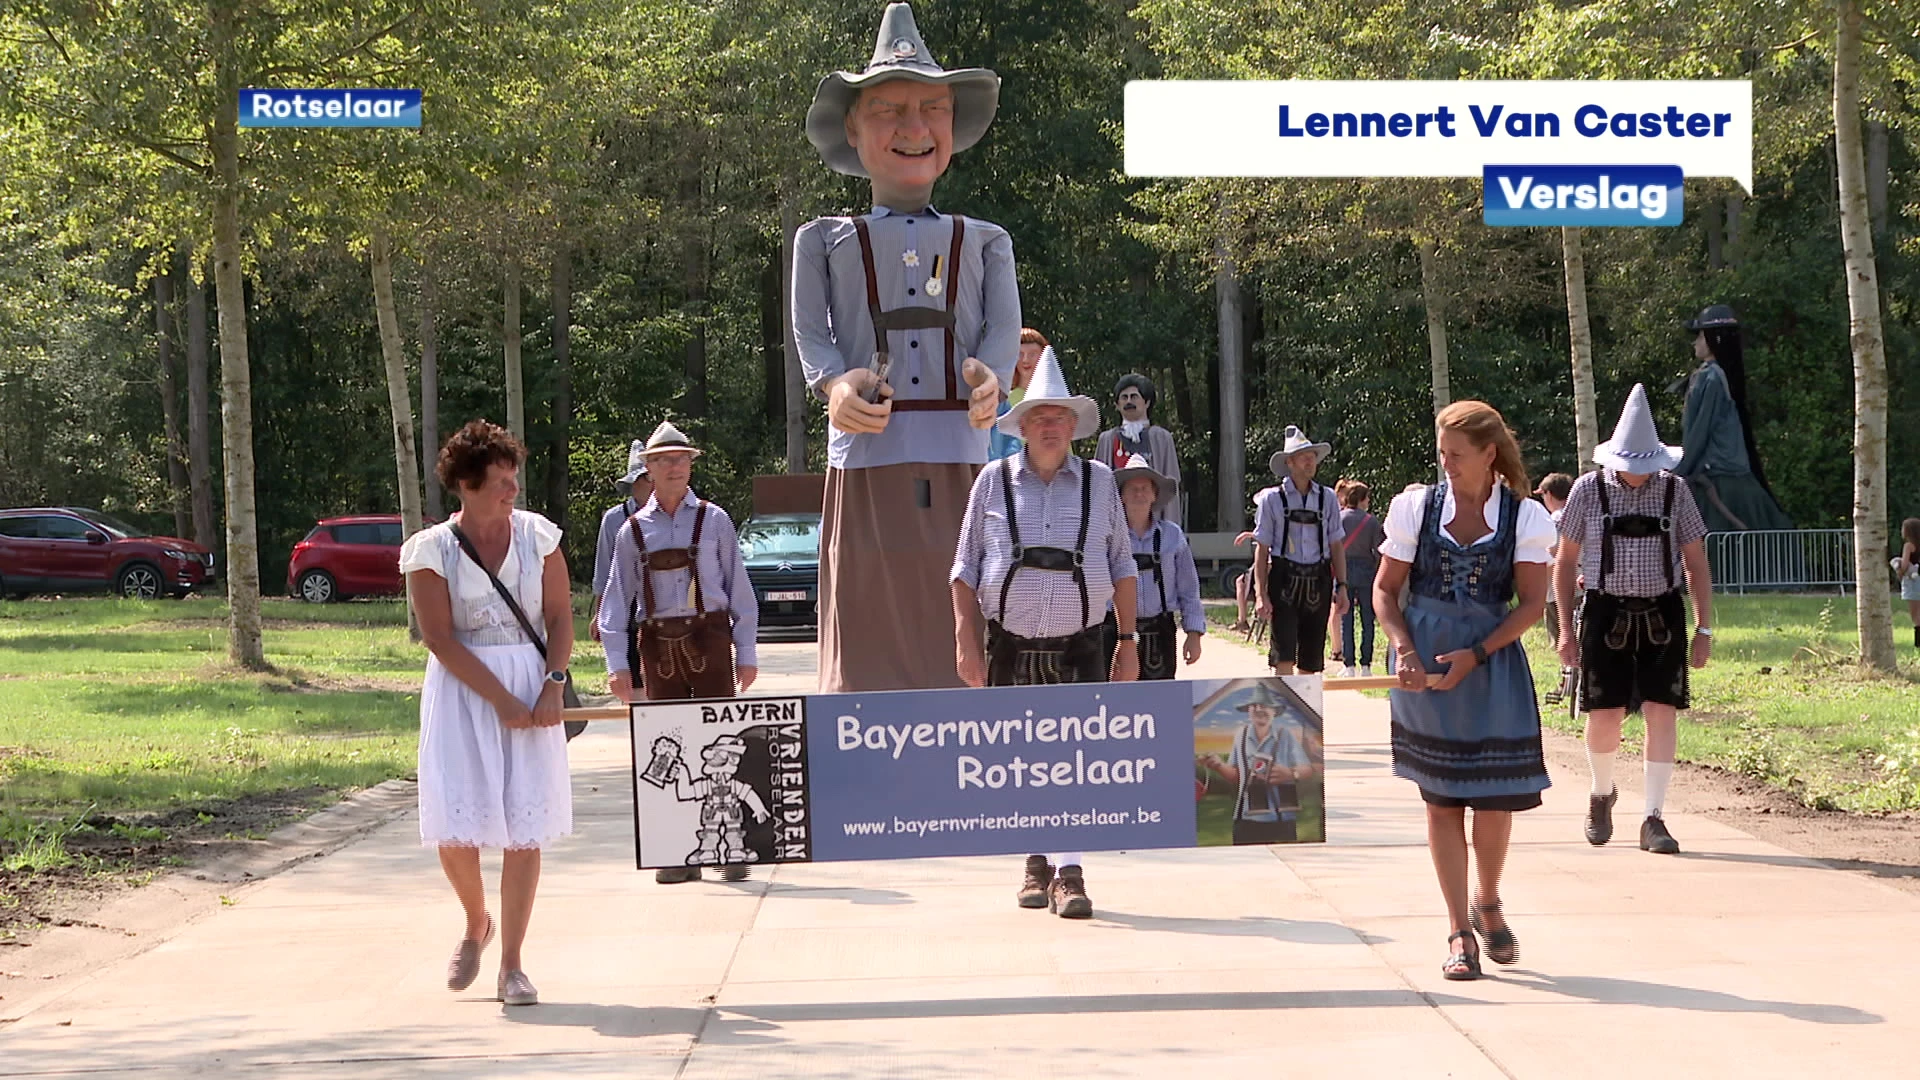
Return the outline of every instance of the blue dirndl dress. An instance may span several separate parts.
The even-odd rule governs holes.
[[[1396,689],[1391,692],[1393,773],[1416,782],[1428,803],[1491,810],[1524,810],[1540,805],[1539,793],[1551,785],[1543,758],[1540,721],[1533,680],[1525,651],[1517,641],[1495,652],[1452,690],[1415,692]],[[1424,665],[1433,666],[1435,656],[1482,642],[1507,616],[1514,593],[1514,564],[1519,498],[1503,485],[1497,489],[1502,504],[1493,538],[1465,548],[1442,530],[1439,519],[1447,488],[1443,482],[1429,489],[1411,579],[1405,622]]]

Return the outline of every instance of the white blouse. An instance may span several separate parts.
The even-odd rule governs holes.
[[[1407,563],[1414,562],[1430,488],[1421,486],[1394,496],[1383,525],[1385,539],[1379,551],[1383,556]],[[1551,561],[1551,552],[1557,533],[1549,512],[1536,499],[1522,498],[1519,504],[1515,527],[1516,537],[1515,562],[1546,564]],[[1490,531],[1468,547],[1480,546],[1494,540],[1498,526],[1501,500],[1490,496],[1483,507],[1484,519]],[[1453,493],[1450,486],[1443,499],[1439,523],[1443,529],[1454,520],[1456,509]]]
[[[451,603],[452,625],[458,640],[467,645],[508,645],[524,643],[528,640],[517,619],[492,584],[483,568],[464,553],[448,523],[441,523],[410,536],[401,548],[400,567],[403,574],[418,570],[429,570],[446,580]],[[498,574],[537,631],[543,632],[543,569],[545,557],[558,547],[562,534],[558,526],[538,513],[515,509],[512,514],[508,552]]]

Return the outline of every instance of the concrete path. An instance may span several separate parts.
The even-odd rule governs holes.
[[[1098,918],[1075,924],[1013,906],[1018,859],[957,859],[756,869],[752,882],[661,887],[633,869],[624,732],[607,724],[574,743],[577,836],[549,852],[527,960],[545,1004],[510,1010],[490,1000],[494,953],[473,993],[448,994],[442,971],[460,927],[457,909],[409,813],[344,849],[230,893],[231,904],[177,929],[159,945],[55,991],[0,1031],[0,1076],[88,1074],[186,1078],[236,1070],[264,1078],[561,1076],[676,1077],[1274,1077],[1912,1077],[1920,1073],[1920,898],[1828,869],[1699,817],[1672,818],[1686,855],[1662,859],[1634,849],[1637,800],[1622,797],[1621,843],[1595,851],[1579,837],[1585,784],[1560,773],[1543,809],[1519,816],[1506,899],[1525,962],[1479,983],[1442,981],[1446,929],[1424,844],[1422,807],[1410,786],[1388,775],[1386,703],[1343,692],[1328,700],[1329,844],[1091,856],[1087,862]],[[783,644],[766,649],[764,691],[809,688],[813,647]],[[1259,657],[1213,636],[1202,676],[1258,673]]]

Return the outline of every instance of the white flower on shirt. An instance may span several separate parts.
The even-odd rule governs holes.
[[[917,250],[909,248],[902,252],[902,261],[905,266],[910,268],[918,266],[920,261]]]

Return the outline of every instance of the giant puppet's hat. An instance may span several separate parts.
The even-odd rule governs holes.
[[[1091,438],[1099,432],[1099,408],[1094,400],[1083,395],[1072,394],[1067,387],[1062,370],[1052,347],[1047,345],[1037,362],[1024,397],[997,420],[998,431],[1008,436],[1021,437],[1020,419],[1034,407],[1048,405],[1068,408],[1076,412],[1077,420],[1072,439]]]
[[[1595,463],[1600,466],[1635,475],[1648,475],[1675,467],[1681,459],[1682,448],[1663,444],[1659,439],[1644,387],[1636,382],[1620,416],[1611,439],[1596,446],[1594,452]]]
[[[982,68],[944,69],[934,59],[918,31],[909,3],[889,3],[881,21],[872,56],[864,72],[835,72],[822,79],[805,121],[807,136],[827,164],[842,175],[868,176],[855,148],[846,140],[845,117],[862,88],[890,79],[903,78],[927,84],[951,86],[954,94],[952,152],[967,150],[982,138],[997,110],[1000,79],[994,72]]]
[[[1717,328],[1737,328],[1739,324],[1736,314],[1730,306],[1716,303],[1705,308],[1695,317],[1684,324],[1688,331],[1698,331]]]

